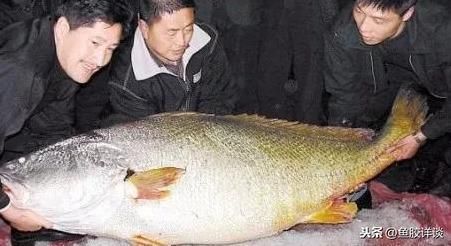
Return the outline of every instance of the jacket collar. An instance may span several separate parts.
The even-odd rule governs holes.
[[[131,53],[131,58],[134,74],[137,80],[144,80],[154,76],[161,73],[166,73],[174,75],[173,73],[168,70],[163,66],[160,67],[156,61],[152,57],[147,47],[142,34],[138,27],[135,32],[133,45]],[[184,69],[184,78],[186,71],[186,67],[192,56],[200,50],[210,42],[211,38],[209,35],[198,26],[194,24],[194,29],[193,36],[189,44],[189,46],[185,52],[182,58]]]

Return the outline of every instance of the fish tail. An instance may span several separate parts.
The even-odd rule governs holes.
[[[377,143],[382,149],[386,149],[404,137],[417,132],[425,122],[428,109],[426,98],[411,88],[406,87],[402,87],[399,91],[392,108],[391,113],[387,121],[377,142]]]
[[[355,169],[356,175],[355,182],[350,182],[354,187],[366,181],[371,179],[395,162],[395,158],[392,154],[387,152],[387,150],[403,138],[418,131],[425,122],[428,109],[425,97],[421,95],[412,88],[402,87],[399,91],[392,107],[391,113],[383,129],[375,140],[365,148],[363,148],[363,156],[367,157],[359,168]]]

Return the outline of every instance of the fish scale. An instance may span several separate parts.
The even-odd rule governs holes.
[[[341,223],[350,221],[355,212],[355,205],[343,203],[340,197],[376,175],[395,160],[384,151],[392,144],[403,137],[413,133],[423,124],[427,108],[424,99],[410,91],[402,90],[398,96],[386,126],[376,138],[370,139],[374,134],[371,130],[334,127],[322,127],[246,115],[230,116],[219,116],[196,113],[168,113],[151,116],[141,120],[104,129],[99,129],[84,135],[77,136],[31,154],[21,159],[12,161],[0,168],[2,183],[11,190],[13,201],[17,206],[34,210],[52,222],[55,229],[69,232],[124,239],[149,245],[156,243],[167,244],[207,244],[234,243],[272,235],[300,223]],[[126,178],[128,170],[134,170],[134,174]]]

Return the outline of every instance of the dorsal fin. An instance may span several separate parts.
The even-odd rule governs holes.
[[[152,118],[153,117],[175,117],[192,116],[215,116],[212,114],[203,113],[195,112],[180,112],[176,111],[174,112],[165,112],[148,116],[148,117]]]
[[[284,120],[276,119],[269,119],[262,116],[254,115],[241,114],[236,116],[232,115],[224,116],[223,117],[237,120],[238,121],[247,122],[257,124],[263,126],[274,128],[284,128],[288,130],[292,131],[296,134],[303,136],[307,136],[319,138],[332,139],[346,140],[353,141],[370,141],[375,136],[375,132],[371,129],[355,128],[336,127],[330,126],[319,126]]]
[[[253,124],[273,128],[283,128],[293,132],[295,134],[302,136],[317,138],[331,139],[332,140],[337,139],[345,141],[370,141],[375,135],[374,130],[359,128],[350,128],[326,126],[320,126],[305,124],[299,122],[276,119],[270,119],[263,116],[243,114],[237,115],[217,116],[210,114],[191,112],[174,112],[170,113],[164,113],[151,116],[152,117],[211,117],[220,119],[220,118],[248,124]]]

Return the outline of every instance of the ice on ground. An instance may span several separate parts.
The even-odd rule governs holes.
[[[299,225],[278,235],[266,238],[246,242],[234,245],[235,246],[307,246],[316,245],[320,246],[339,245],[351,245],[355,246],[362,245],[384,245],[387,241],[384,242],[376,239],[370,239],[371,235],[377,236],[379,230],[383,235],[388,228],[393,228],[397,230],[404,228],[408,229],[411,228],[415,229],[422,228],[420,224],[411,218],[409,210],[406,205],[399,202],[392,202],[381,205],[374,209],[365,209],[359,212],[356,218],[350,224],[332,225],[315,225],[309,224],[303,225]],[[126,242],[102,238],[87,238],[72,245],[76,246],[129,246]],[[422,245],[446,245],[448,241],[451,243],[450,237],[445,240],[432,240],[422,241]],[[396,245],[414,245],[419,243],[414,239],[404,239]]]

